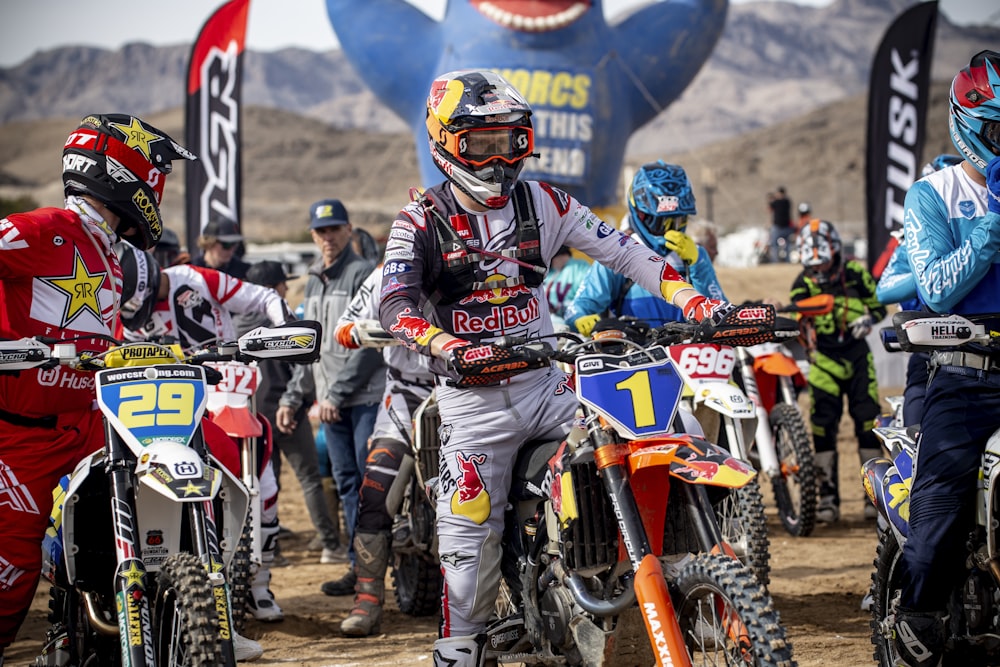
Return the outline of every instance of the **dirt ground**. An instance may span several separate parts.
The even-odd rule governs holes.
[[[800,667],[850,667],[873,664],[867,615],[860,610],[860,602],[868,587],[876,545],[874,522],[864,522],[857,450],[850,422],[845,418],[840,427],[840,489],[844,497],[841,522],[829,527],[819,526],[809,538],[794,538],[785,533],[774,511],[769,489],[764,489],[772,557],[771,592]],[[380,635],[365,639],[342,638],[338,626],[350,607],[350,598],[332,598],[319,592],[321,582],[344,575],[347,565],[320,565],[318,553],[305,550],[313,534],[298,485],[287,465],[282,467],[281,522],[295,533],[282,539],[281,548],[290,565],[273,570],[272,587],[285,614],[284,622],[267,625],[251,622],[247,634],[261,642],[266,651],[256,666],[336,667],[431,664],[431,651],[436,632],[436,618],[412,618],[398,611],[390,593]],[[17,642],[7,650],[7,665],[19,667],[31,664],[44,640],[48,584],[43,581]],[[764,295],[782,298],[791,282],[791,267],[784,266],[757,273],[749,283],[720,270],[720,279],[733,301]],[[892,388],[883,388],[883,395],[899,393]],[[753,294],[739,294],[744,288]]]

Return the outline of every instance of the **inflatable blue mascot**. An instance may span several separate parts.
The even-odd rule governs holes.
[[[679,97],[711,53],[724,26],[728,0],[654,0],[615,25],[606,22],[600,0],[448,0],[443,20],[437,22],[405,0],[327,0],[328,15],[346,56],[375,95],[413,129],[424,187],[441,181],[426,145],[425,102],[431,81],[439,74],[465,68],[493,69],[501,74],[523,94],[533,109],[536,151],[541,156],[528,162],[521,176],[560,186],[596,210],[622,211],[618,202],[625,146],[631,134]]]

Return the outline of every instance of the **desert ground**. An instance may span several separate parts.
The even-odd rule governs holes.
[[[863,520],[863,494],[859,478],[857,447],[850,422],[845,416],[840,429],[840,487],[843,500],[841,521],[833,526],[819,526],[808,538],[793,538],[785,532],[775,514],[769,488],[763,488],[768,509],[772,569],[770,591],[792,644],[795,658],[800,667],[852,667],[873,664],[867,614],[860,610],[860,602],[868,587],[877,540],[874,523]],[[430,664],[437,618],[411,618],[399,612],[390,592],[380,634],[366,639],[351,639],[340,636],[339,624],[349,610],[351,599],[325,596],[319,589],[321,582],[344,575],[347,565],[319,565],[319,553],[305,549],[314,533],[306,513],[297,481],[286,464],[282,469],[281,523],[295,532],[281,540],[281,549],[290,564],[273,570],[272,588],[286,616],[283,622],[275,624],[248,623],[247,635],[260,641],[266,650],[255,666],[339,667]],[[745,269],[719,269],[719,278],[732,301],[755,297],[787,298],[787,292],[797,267],[777,265]],[[42,582],[17,642],[7,650],[7,665],[19,667],[31,665],[44,639],[48,584]],[[899,392],[898,387],[882,387],[883,396]]]

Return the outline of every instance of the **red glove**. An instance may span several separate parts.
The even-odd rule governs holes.
[[[733,311],[736,307],[732,304],[726,301],[710,299],[701,295],[697,295],[688,300],[683,309],[684,316],[687,320],[699,323],[707,320],[715,324],[720,324],[725,319],[726,315]]]
[[[357,349],[361,346],[354,336],[354,322],[349,322],[338,327],[335,331],[335,336],[338,343],[344,347],[350,349]]]

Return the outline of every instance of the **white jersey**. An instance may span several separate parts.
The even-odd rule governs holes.
[[[162,269],[163,279],[169,280],[169,292],[167,298],[158,302],[147,325],[137,332],[125,330],[125,337],[131,340],[142,340],[157,336],[171,336],[177,338],[184,349],[194,349],[222,341],[234,341],[237,336],[231,313],[264,315],[274,324],[281,324],[293,318],[284,299],[273,289],[246,282],[212,269],[188,265],[179,265]]]

